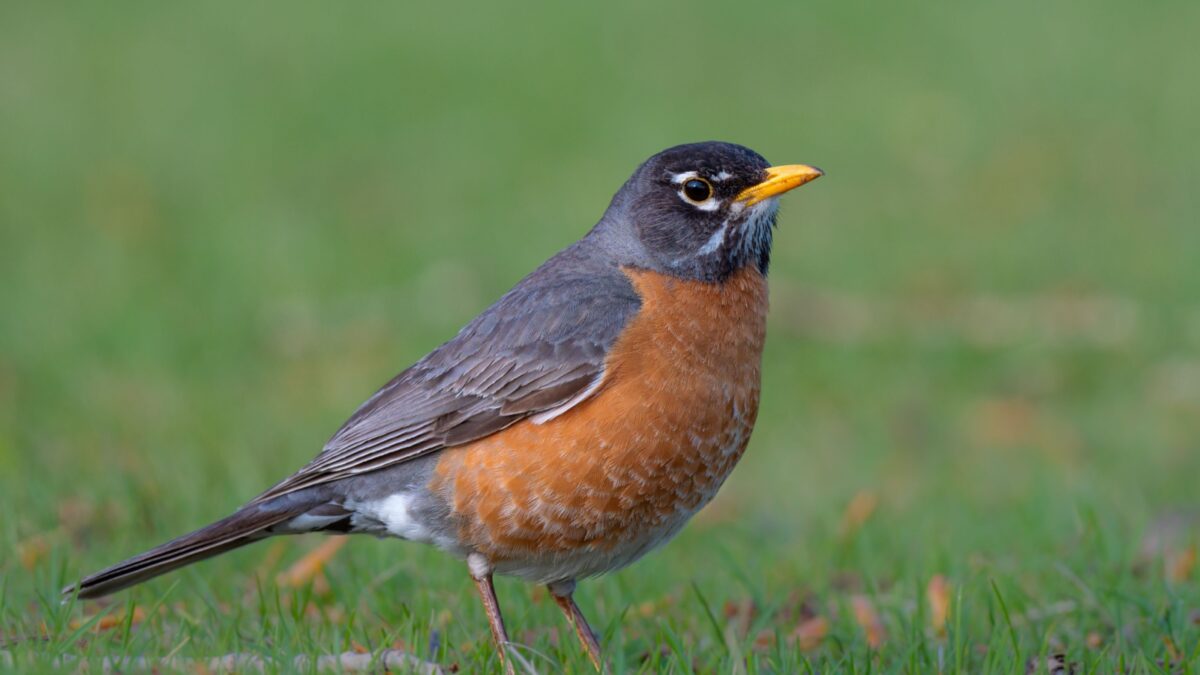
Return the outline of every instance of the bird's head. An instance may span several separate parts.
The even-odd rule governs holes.
[[[823,175],[822,170],[806,165],[771,166],[762,156],[743,146],[721,142],[705,142],[677,146],[657,153],[639,167],[614,198],[602,225],[607,221],[624,236],[636,239],[637,246],[629,247],[630,263],[687,279],[718,281],[747,265],[756,265],[764,274],[768,265],[779,195]]]

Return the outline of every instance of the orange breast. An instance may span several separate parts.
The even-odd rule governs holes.
[[[642,307],[609,353],[601,387],[591,398],[542,425],[528,419],[485,439],[444,451],[429,487],[448,501],[463,549],[480,552],[495,562],[576,554],[582,549],[617,557],[616,549],[645,552],[657,537],[669,536],[714,495],[744,451],[757,414],[767,298],[766,281],[755,268],[740,271],[719,285],[685,281],[647,271],[625,270],[642,299]]]

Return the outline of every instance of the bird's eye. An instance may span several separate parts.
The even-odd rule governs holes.
[[[712,187],[706,180],[699,178],[692,178],[685,182],[682,189],[684,196],[689,200],[696,203],[705,202],[712,194]]]

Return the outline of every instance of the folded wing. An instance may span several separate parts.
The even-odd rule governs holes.
[[[262,501],[311,486],[377,470],[490,435],[532,415],[586,399],[581,394],[602,378],[606,355],[630,318],[636,313],[641,303],[627,277],[617,267],[598,267],[577,246],[558,255],[577,257],[573,265],[542,266],[462,330],[458,335],[391,380],[359,408],[309,464],[256,499]]]

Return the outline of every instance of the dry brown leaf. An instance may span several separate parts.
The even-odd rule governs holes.
[[[97,520],[97,506],[90,500],[78,497],[70,497],[60,501],[57,506],[57,513],[60,526],[73,538],[85,530],[90,528]]]
[[[819,647],[829,632],[829,623],[824,617],[818,616],[802,621],[791,634],[791,641],[795,642],[802,651],[810,651]]]
[[[776,613],[777,620],[785,624],[797,624],[805,620],[813,618],[819,614],[818,607],[818,599],[810,592],[801,592],[797,590],[792,590],[788,594],[784,602]]]
[[[282,586],[299,587],[311,582],[318,585],[323,583],[325,589],[328,589],[328,581],[323,579],[322,571],[328,562],[349,540],[345,537],[330,537],[318,547],[310,551],[277,577],[277,582]]]
[[[946,637],[946,625],[949,614],[951,589],[949,582],[942,575],[938,574],[929,581],[926,592],[930,610],[930,626],[937,637],[942,638]]]
[[[92,626],[90,630],[96,633],[108,630],[124,625],[127,619],[127,615],[125,612],[109,614],[101,618]],[[135,624],[142,622],[145,618],[144,610],[140,607],[135,607],[132,614],[132,623]],[[70,623],[70,629],[76,630],[91,620],[91,616],[75,620]]]
[[[984,447],[1006,446],[1024,444],[1032,441],[1036,431],[1038,411],[1029,400],[1017,397],[988,399],[977,402],[970,410],[969,426],[975,443]]]
[[[1020,397],[986,399],[976,402],[967,412],[967,430],[974,444],[982,448],[1004,448],[1026,446],[1037,448],[1064,462],[1074,461],[1081,442],[1078,432],[1069,423],[1041,409],[1031,400]]]
[[[869,598],[863,595],[852,596],[851,602],[855,620],[864,631],[869,647],[874,648],[881,647],[886,638],[886,633],[880,617]]]
[[[867,490],[860,490],[849,502],[843,513],[839,529],[839,534],[842,539],[848,539],[858,532],[875,511],[878,505],[878,498],[874,493]]]
[[[636,613],[641,616],[649,618],[664,613],[677,604],[677,596],[669,594],[657,598],[645,601],[639,604],[636,609]]]
[[[1168,652],[1172,664],[1173,663],[1177,663],[1181,661],[1183,657],[1182,654],[1176,645],[1173,639],[1168,635],[1163,635],[1162,640]]]
[[[1175,584],[1183,583],[1189,580],[1195,567],[1197,556],[1196,545],[1186,546],[1183,550],[1169,552],[1165,558],[1165,575],[1168,581]]]
[[[751,625],[759,610],[752,598],[745,598],[739,601],[727,600],[723,607],[723,615],[727,622],[734,628],[735,634],[739,637],[745,637],[748,633]]]
[[[28,571],[32,571],[40,561],[44,559],[50,550],[50,546],[49,541],[45,535],[39,534],[33,536],[18,543],[16,549],[18,559],[22,567]]]

